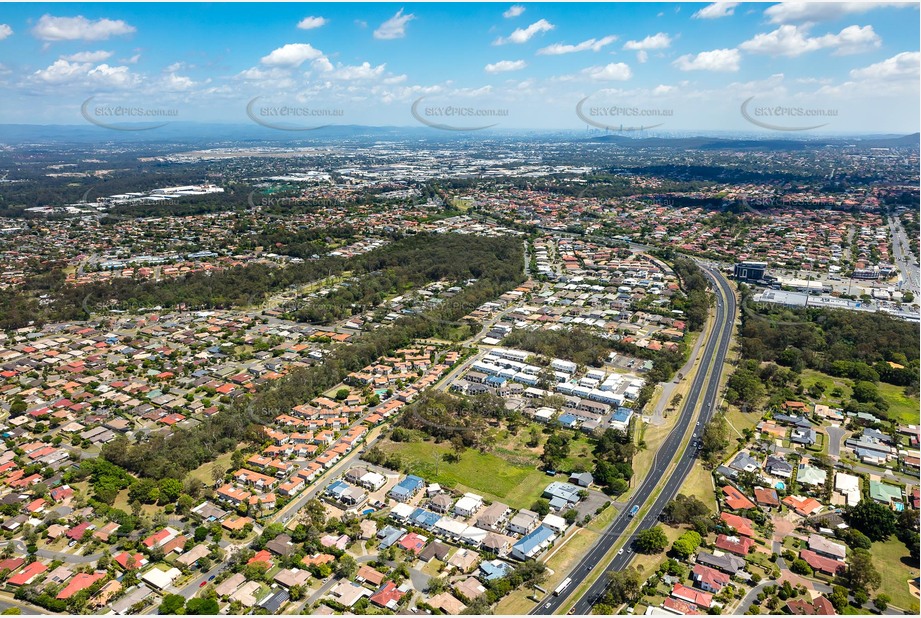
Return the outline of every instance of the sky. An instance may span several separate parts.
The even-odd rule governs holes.
[[[0,13],[0,122],[20,124],[79,124],[155,126],[162,122],[258,123],[279,130],[305,130],[327,124],[430,126],[437,131],[478,130],[488,127],[515,129],[594,129],[649,134],[690,131],[746,131],[766,134],[914,132],[919,130],[919,16],[917,3],[498,3],[230,4],[64,3],[4,4]]]

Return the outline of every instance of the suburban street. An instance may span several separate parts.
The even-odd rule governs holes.
[[[710,330],[704,334],[706,342],[699,369],[695,376],[675,426],[658,452],[652,468],[628,504],[640,506],[642,519],[636,529],[640,530],[650,527],[656,523],[664,506],[678,491],[696,459],[696,448],[691,440],[681,454],[675,470],[669,475],[658,497],[644,515],[642,509],[673,463],[668,454],[677,453],[688,429],[692,424],[698,405],[702,403],[699,426],[708,421],[719,401],[719,392],[722,369],[732,338],[737,310],[735,297],[727,280],[714,268],[702,265],[705,274],[715,284],[716,298],[716,317]],[[601,538],[568,575],[576,582],[583,581],[595,569],[602,568],[600,562],[611,548],[619,542],[632,521],[626,509],[615,519]],[[575,602],[572,614],[590,614],[592,605],[602,596],[607,585],[607,577],[599,577],[586,593]],[[553,614],[563,607],[567,599],[566,593],[557,596],[549,595],[530,613],[535,614]],[[619,554],[604,568],[605,572],[623,570],[632,558],[632,550],[627,543]]]

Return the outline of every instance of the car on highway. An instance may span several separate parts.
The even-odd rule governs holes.
[[[208,581],[210,581],[214,579],[215,579],[216,575],[212,574],[214,575],[209,576]]]
[[[202,581],[199,585],[199,587],[204,587],[207,583],[207,581]]]
[[[624,549],[622,547],[617,553],[618,556],[623,554],[624,553]]]

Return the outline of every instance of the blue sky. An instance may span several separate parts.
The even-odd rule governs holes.
[[[433,4],[391,3],[347,4],[37,4],[4,4],[0,19],[0,85],[6,94],[0,105],[3,122],[82,124],[81,105],[91,96],[94,104],[172,111],[179,120],[246,123],[256,108],[273,123],[266,108],[296,108],[301,116],[285,122],[306,126],[317,120],[304,114],[332,114],[334,124],[419,125],[410,108],[421,98],[425,116],[464,126],[488,123],[507,128],[586,128],[586,117],[606,127],[658,126],[655,131],[732,130],[766,131],[744,119],[739,107],[749,99],[749,115],[770,119],[769,125],[799,128],[821,122],[823,132],[918,131],[919,107],[919,18],[917,4],[867,3],[610,3],[600,4],[526,3]],[[259,105],[247,115],[247,104],[257,96]]]

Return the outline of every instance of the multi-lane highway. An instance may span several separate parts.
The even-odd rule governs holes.
[[[569,574],[573,582],[568,590],[557,596],[550,595],[541,601],[531,614],[553,614],[567,602],[566,592],[570,593],[594,570],[603,568],[605,572],[623,570],[632,558],[632,551],[628,542],[606,567],[601,563],[608,551],[621,539],[633,520],[628,513],[635,504],[640,506],[639,516],[641,520],[635,530],[640,531],[655,525],[665,504],[674,497],[695,462],[697,450],[693,439],[686,444],[675,468],[666,480],[665,475],[673,463],[673,455],[679,452],[689,426],[695,423],[700,426],[695,433],[709,420],[719,403],[720,381],[723,365],[731,342],[737,310],[735,297],[728,282],[717,269],[701,265],[707,277],[712,281],[716,295],[716,316],[701,357],[700,364],[675,426],[657,452],[652,468],[633,496],[628,508],[615,519],[598,541]],[[587,592],[577,599],[571,613],[590,614],[592,605],[602,596],[607,584],[607,576],[601,575]],[[656,487],[661,486],[661,491],[653,502],[650,497]],[[698,405],[702,405],[699,420],[694,420]]]
[[[921,274],[916,258],[910,249],[911,240],[908,236],[901,222],[895,218],[890,218],[890,225],[895,263],[900,272],[903,290],[910,290],[916,295],[921,294]]]

